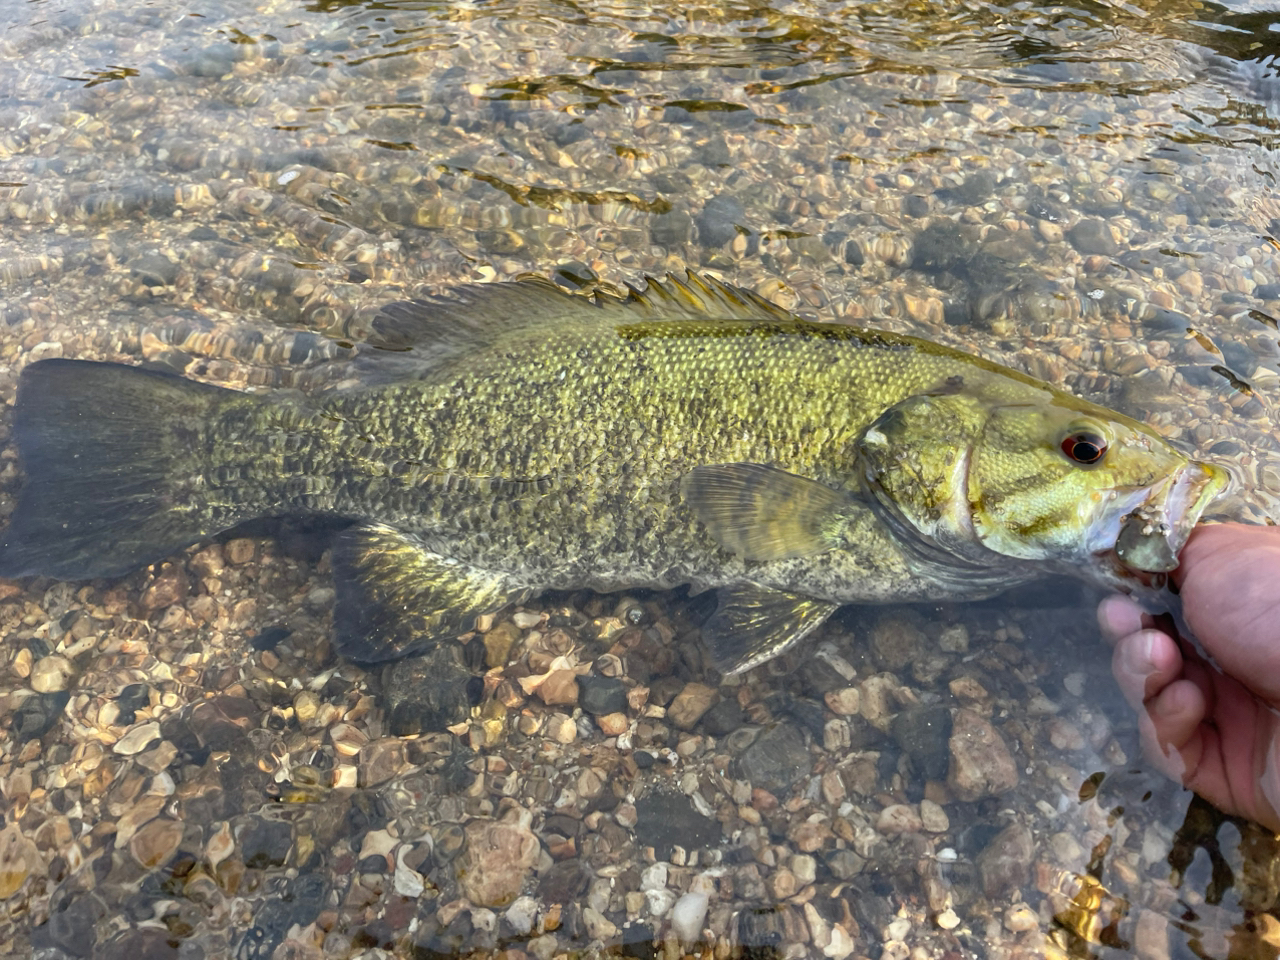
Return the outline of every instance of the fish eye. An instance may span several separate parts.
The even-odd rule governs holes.
[[[1076,430],[1065,436],[1061,442],[1060,446],[1064,454],[1072,461],[1080,464],[1089,465],[1095,464],[1101,460],[1105,454],[1108,447],[1106,439],[1099,433],[1088,430]]]

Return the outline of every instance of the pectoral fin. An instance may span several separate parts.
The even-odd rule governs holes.
[[[816,629],[838,608],[838,604],[789,593],[749,586],[721,589],[718,609],[702,628],[702,635],[714,666],[726,676],[738,674],[779,655]]]
[[[367,524],[349,528],[339,535],[332,555],[336,594],[334,621],[335,646],[340,654],[358,662],[371,663],[392,660],[425,650],[438,642],[452,640],[473,628],[477,616],[495,611],[529,593],[511,586],[504,576],[457,562],[430,551],[418,537],[383,524]]]
[[[697,466],[682,478],[682,497],[721,546],[747,560],[766,561],[814,555],[831,550],[850,506],[857,501],[851,494],[779,469],[755,463],[732,463]]]

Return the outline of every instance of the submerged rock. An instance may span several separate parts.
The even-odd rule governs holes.
[[[956,712],[949,742],[951,757],[948,785],[959,800],[971,802],[1008,792],[1018,785],[1019,777],[1017,767],[1003,739],[995,728],[976,713],[963,709]]]
[[[735,762],[735,777],[772,792],[784,791],[812,770],[812,763],[803,734],[795,725],[782,723],[762,733],[744,750]]]
[[[466,846],[458,861],[457,872],[463,894],[474,903],[488,907],[506,907],[520,896],[523,886],[537,859],[540,848],[539,840],[531,830],[532,814],[519,805],[510,805],[500,820],[473,820],[465,826]]]

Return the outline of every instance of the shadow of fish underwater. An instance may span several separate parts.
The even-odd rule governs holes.
[[[325,516],[353,521],[334,541],[335,641],[339,652],[361,663],[383,662],[430,649],[471,629],[475,618],[547,589],[691,588],[718,591],[718,608],[702,631],[714,665],[728,675],[771,659],[814,630],[841,604],[985,598],[1048,573],[1067,573],[1123,590],[1172,567],[1193,524],[1227,481],[1223,469],[1190,460],[1146,426],[1002,366],[923,340],[876,330],[806,322],[749,292],[694,274],[653,282],[625,297],[568,295],[545,280],[466,286],[440,297],[390,304],[376,318],[374,348],[362,352],[363,386],[320,393],[247,394],[125,365],[67,360],[36,361],[20,374],[13,433],[26,476],[10,525],[0,536],[0,577],[40,575],[72,580],[121,575],[254,517]]]

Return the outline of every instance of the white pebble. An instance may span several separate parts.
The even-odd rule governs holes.
[[[533,927],[537,912],[537,903],[531,896],[521,896],[510,905],[505,913],[505,918],[516,933],[522,936],[528,935]]]
[[[709,905],[709,897],[704,893],[686,893],[677,900],[671,912],[671,922],[673,930],[683,943],[692,943],[701,939],[703,924]]]

